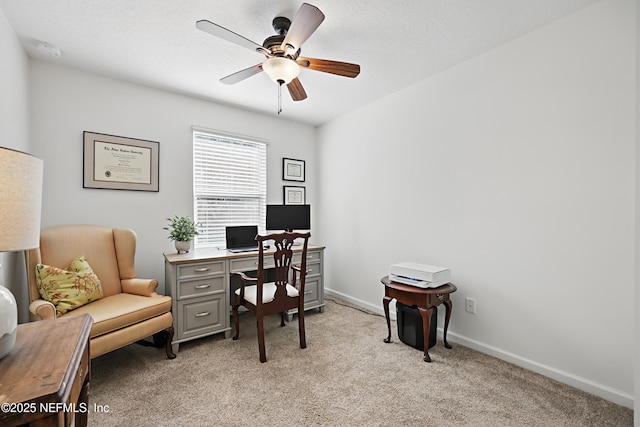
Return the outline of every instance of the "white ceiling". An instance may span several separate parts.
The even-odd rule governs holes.
[[[196,29],[195,21],[206,18],[259,44],[267,37],[274,34],[271,22],[276,15],[293,18],[302,1],[297,0],[74,0],[0,0],[0,7],[15,30],[30,57],[242,108],[277,115],[277,86],[263,72],[234,85],[219,83],[220,78],[261,62],[264,56]],[[318,125],[400,89],[408,86],[598,1],[594,0],[356,0],[345,1],[310,0],[327,16],[319,28],[302,46],[302,56],[357,63],[361,65],[361,74],[354,79],[303,69],[299,77],[308,95],[306,100],[294,103],[284,89],[282,118]],[[45,42],[61,49],[62,57],[50,57],[36,49],[38,42]]]

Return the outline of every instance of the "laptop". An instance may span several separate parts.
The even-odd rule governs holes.
[[[227,250],[234,253],[256,251],[258,250],[258,244],[255,239],[258,233],[258,228],[256,224],[251,226],[226,226],[226,246]]]

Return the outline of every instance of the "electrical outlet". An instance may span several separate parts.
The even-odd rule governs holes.
[[[476,314],[476,300],[473,298],[466,297],[465,300],[465,311],[473,314]]]

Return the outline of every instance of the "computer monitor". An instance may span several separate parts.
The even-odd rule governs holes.
[[[266,230],[286,230],[290,231],[297,230],[310,230],[310,205],[266,205]]]

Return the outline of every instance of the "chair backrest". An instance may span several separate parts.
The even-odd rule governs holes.
[[[42,264],[63,268],[70,264],[77,256],[84,255],[101,282],[104,297],[122,292],[121,279],[135,278],[135,259],[136,235],[132,230],[112,228],[93,225],[64,225],[42,229],[40,236],[40,247],[26,251],[27,275],[30,301],[40,298],[35,279],[35,265]]]
[[[274,299],[287,296],[286,285],[289,281],[290,273],[290,269],[293,259],[293,247],[296,239],[302,239],[302,243],[300,284],[300,294],[302,295],[304,291],[307,254],[308,241],[310,237],[310,233],[286,232],[274,234],[262,235],[255,236],[259,246],[258,269],[258,282],[260,287],[264,280],[264,250],[265,242],[272,241],[274,248],[273,256],[275,268],[275,275],[276,293]],[[260,304],[261,298],[257,298]]]

